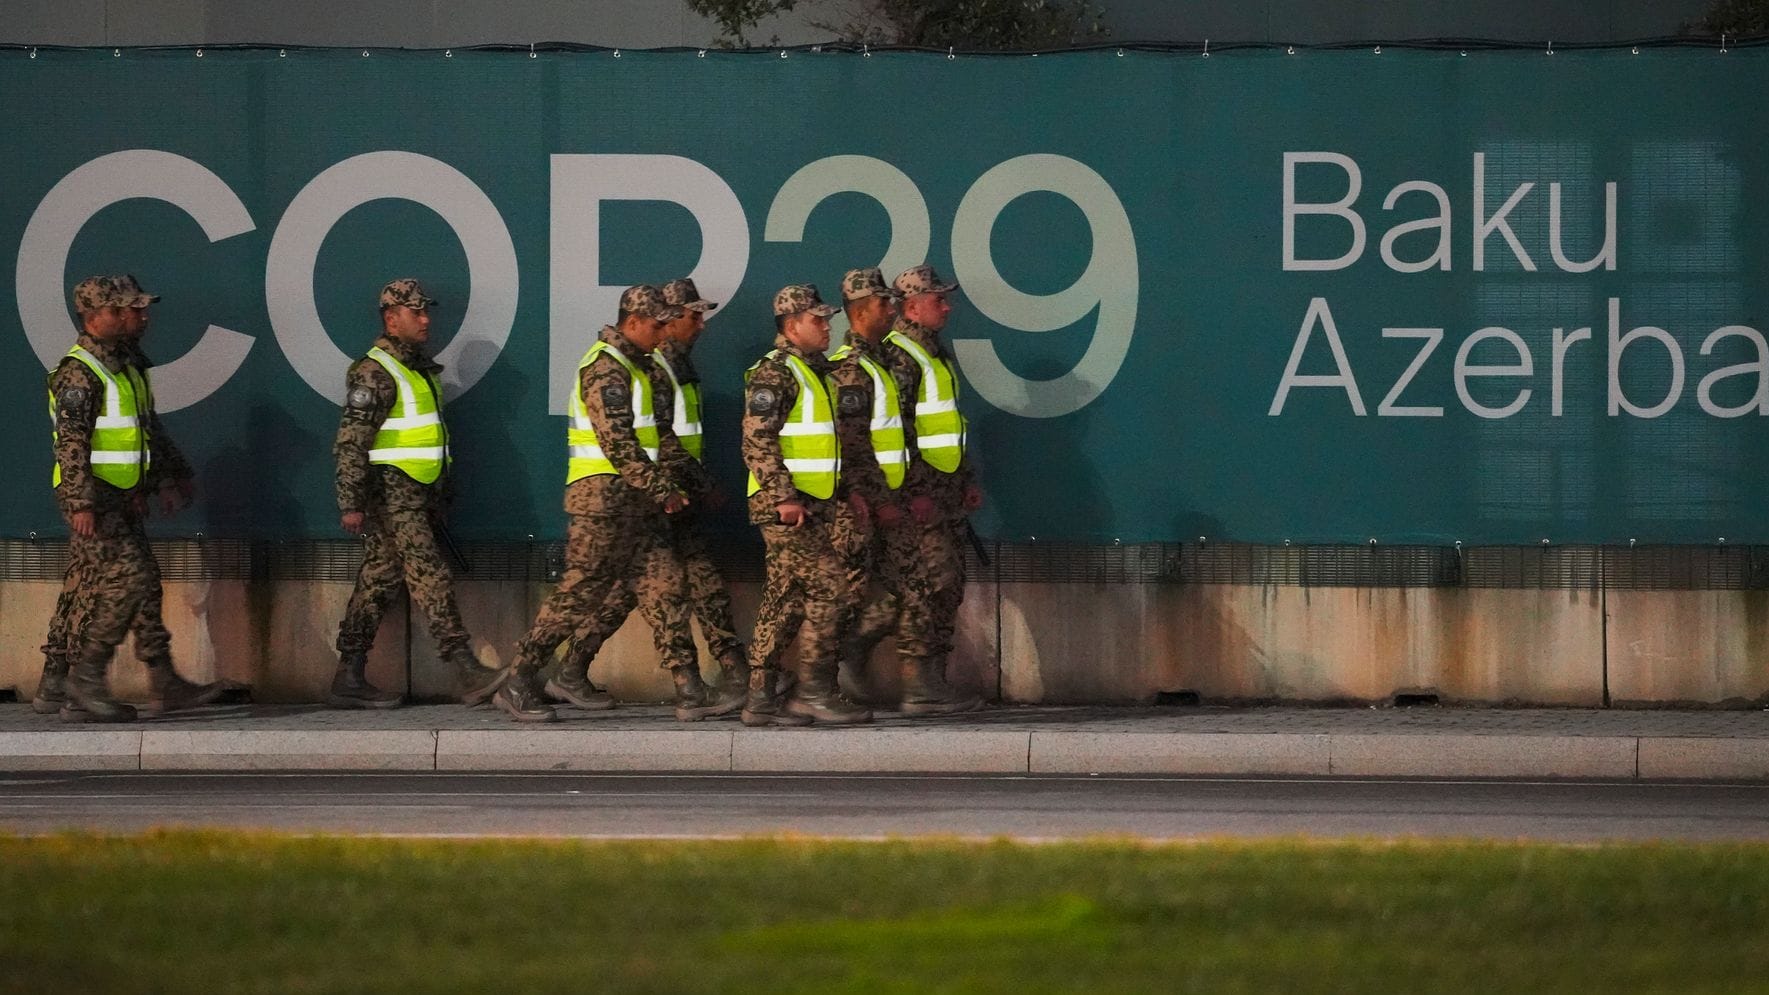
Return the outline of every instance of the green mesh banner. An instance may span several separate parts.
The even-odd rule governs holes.
[[[1764,481],[1769,328],[1769,51],[1441,52],[1080,53],[1032,58],[836,53],[149,51],[0,49],[0,248],[16,267],[0,287],[0,360],[13,417],[1,442],[0,535],[57,534],[41,373],[73,340],[70,283],[90,273],[131,272],[164,297],[148,334],[166,421],[199,469],[200,506],[158,526],[164,533],[271,539],[337,535],[330,450],[345,364],[373,339],[379,285],[412,274],[433,290],[462,483],[453,519],[466,539],[561,535],[565,400],[572,369],[625,285],[691,275],[720,308],[696,356],[708,384],[709,462],[736,493],[740,374],[771,342],[770,295],[791,281],[833,286],[848,267],[931,262],[965,287],[948,332],[962,367],[975,456],[990,497],[979,528],[1007,539],[1454,542],[1769,542]],[[716,517],[720,529],[745,529],[734,501]]]

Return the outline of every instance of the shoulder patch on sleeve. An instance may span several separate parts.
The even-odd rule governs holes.
[[[841,386],[838,392],[838,407],[841,414],[848,415],[854,415],[866,411],[869,405],[866,390],[858,386]]]
[[[84,408],[91,396],[86,388],[79,386],[69,386],[61,389],[56,396],[58,409],[64,412]]]
[[[367,386],[356,386],[349,390],[347,396],[347,403],[348,407],[359,410],[367,410],[373,407],[375,399],[375,392]]]
[[[630,396],[628,389],[625,385],[617,384],[611,384],[601,388],[600,394],[603,405],[607,408],[624,408],[629,404]]]
[[[747,406],[748,411],[752,414],[760,415],[772,413],[776,410],[780,402],[780,396],[773,388],[765,386],[755,386],[750,389]]]

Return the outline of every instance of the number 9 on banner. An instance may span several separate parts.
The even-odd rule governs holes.
[[[983,398],[1004,411],[1026,417],[1051,418],[1073,413],[1097,398],[1112,382],[1126,357],[1135,325],[1139,286],[1135,237],[1121,200],[1099,174],[1076,160],[1052,154],[1031,154],[1007,160],[982,175],[965,195],[954,216],[951,247],[954,272],[965,297],[989,320],[1020,331],[1041,332],[1067,328],[1097,309],[1096,327],[1083,357],[1064,375],[1048,380],[1026,380],[1005,367],[991,342],[957,339],[952,344],[967,379]],[[1030,295],[1008,284],[997,269],[990,247],[995,223],[1009,202],[1032,192],[1050,192],[1071,200],[1082,212],[1091,228],[1092,254],[1086,270],[1070,287],[1049,295]]]

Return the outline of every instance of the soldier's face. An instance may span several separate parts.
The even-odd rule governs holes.
[[[82,312],[82,326],[87,333],[100,340],[118,338],[125,334],[125,312],[131,309],[114,306],[104,306]]]
[[[427,342],[429,335],[430,319],[427,309],[415,309],[402,305],[392,305],[383,310],[384,329],[389,337],[398,341],[414,344],[422,344]]]
[[[690,310],[682,317],[666,324],[664,328],[664,338],[688,346],[692,346],[706,326],[704,312]]]
[[[907,298],[903,304],[903,315],[913,322],[935,331],[943,329],[946,324],[952,307],[945,294],[929,293],[920,293]]]
[[[124,309],[123,322],[125,335],[140,338],[147,329],[150,319],[150,308],[145,306]]]
[[[874,295],[849,302],[848,315],[852,330],[870,341],[877,341],[889,327],[895,316],[895,307],[892,298],[879,295]]]
[[[656,349],[665,338],[666,323],[644,315],[634,314],[622,328],[623,334],[639,349],[646,352]]]
[[[787,321],[785,327],[785,336],[798,348],[807,352],[820,352],[828,348],[830,337],[830,323],[829,318],[806,311],[791,316]]]

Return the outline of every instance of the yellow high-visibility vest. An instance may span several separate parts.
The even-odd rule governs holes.
[[[101,382],[104,392],[102,412],[95,419],[89,457],[94,476],[119,489],[131,489],[139,485],[150,463],[146,417],[151,408],[151,391],[145,373],[127,364],[121,376],[112,374],[102,362],[81,346],[76,345],[67,354],[87,367]],[[58,442],[58,403],[52,389],[49,394],[49,411],[52,424],[52,445]],[[52,484],[58,487],[62,479],[61,468],[58,460],[52,471]]]
[[[377,346],[368,352],[367,357],[382,367],[395,382],[397,393],[397,404],[380,425],[368,455],[370,464],[393,466],[420,483],[429,484],[436,482],[451,457],[447,429],[441,416],[441,389],[432,374],[415,372],[390,353]]]
[[[830,357],[832,361],[841,362],[852,356],[873,382],[873,400],[869,423],[871,444],[875,458],[882,470],[888,487],[893,490],[898,489],[905,478],[907,455],[899,395],[896,381],[883,366],[865,353],[854,351],[851,345],[845,345]]]
[[[779,440],[784,463],[797,490],[817,498],[827,499],[833,496],[839,476],[840,454],[832,406],[827,388],[804,360],[795,355],[773,350],[764,359],[784,358],[798,385],[798,393],[786,424],[780,429]],[[752,496],[760,491],[760,485],[752,470],[749,476],[747,493]],[[746,382],[760,364],[759,360],[745,374]]]
[[[687,453],[698,461],[703,461],[704,443],[701,415],[702,408],[699,383],[683,383],[678,377],[663,352],[659,350],[652,355],[671,382],[674,394],[672,428]]]
[[[604,452],[582,398],[582,371],[604,353],[614,358],[630,375],[634,414],[633,422],[636,438],[647,457],[655,463],[660,456],[660,439],[654,409],[653,391],[648,376],[616,347],[599,339],[579,362],[570,404],[570,420],[567,436],[568,455],[567,484],[591,476],[618,475],[618,470]]]
[[[917,451],[923,461],[941,472],[952,473],[958,469],[963,457],[968,424],[957,408],[958,382],[949,361],[942,357],[935,357],[911,338],[893,329],[885,339],[901,348],[914,359],[921,371],[921,389],[915,401],[914,421]]]

